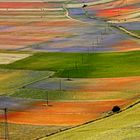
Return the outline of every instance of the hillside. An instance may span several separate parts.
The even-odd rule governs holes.
[[[118,114],[116,114],[112,116],[99,121],[98,121],[85,125],[60,133],[50,137],[41,139],[42,140],[82,140],[125,140],[123,139],[132,140],[139,140],[140,136],[140,108],[140,104],[137,105],[125,111]]]

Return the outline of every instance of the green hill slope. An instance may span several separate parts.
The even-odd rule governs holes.
[[[137,105],[129,109],[118,114],[116,114],[112,116],[102,120],[98,121],[76,128],[51,136],[47,138],[41,139],[44,140],[139,140],[140,138],[140,104]]]
[[[131,51],[133,52],[115,53],[37,53],[32,56],[8,65],[0,65],[1,68],[16,69],[37,70],[45,71],[46,70],[56,71],[55,77],[76,77],[80,78],[89,77],[95,77],[99,78],[106,77],[119,77],[136,76],[140,75],[140,62],[139,64],[140,56],[140,51]]]

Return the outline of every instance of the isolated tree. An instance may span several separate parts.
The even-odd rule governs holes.
[[[115,106],[112,108],[112,112],[115,112],[113,113],[118,112],[120,111],[120,107],[116,105],[117,106]]]
[[[84,8],[88,6],[85,4],[81,7]]]

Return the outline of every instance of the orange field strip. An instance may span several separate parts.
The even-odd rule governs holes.
[[[102,10],[98,13],[98,16],[105,17],[109,17],[121,15],[132,11],[135,10],[135,7],[130,7],[129,5],[129,7],[115,8],[110,9]]]
[[[76,125],[81,124],[88,121],[93,120],[101,116],[102,113],[107,111],[111,110],[114,105],[118,105],[123,106],[129,103],[131,101],[127,100],[118,99],[114,100],[105,100],[101,101],[83,102],[50,102],[49,104],[53,105],[49,107],[45,105],[47,103],[43,102],[40,102],[34,105],[32,109],[16,112],[10,112],[8,115],[8,121],[11,123],[23,124],[42,125]],[[2,120],[2,114],[1,116],[1,122]]]
[[[112,47],[119,49],[117,50],[122,52],[125,51],[129,51],[140,50],[140,49],[139,45],[140,47],[140,42],[139,42],[135,40],[124,40],[120,42],[114,46]]]

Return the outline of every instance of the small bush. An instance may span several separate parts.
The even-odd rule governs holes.
[[[81,7],[84,8],[88,6],[85,4]]]
[[[119,112],[120,111],[120,107],[116,105],[116,107],[115,105],[112,109],[112,112]]]

